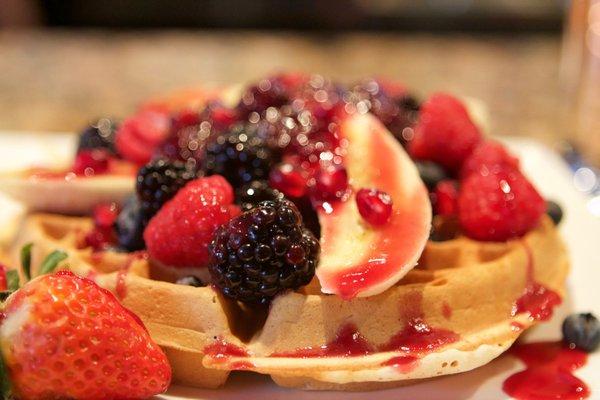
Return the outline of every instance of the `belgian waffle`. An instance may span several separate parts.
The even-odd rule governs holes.
[[[224,297],[211,287],[189,287],[154,279],[161,269],[151,263],[144,253],[93,252],[91,248],[81,248],[81,233],[92,228],[93,222],[88,218],[33,213],[26,219],[14,247],[15,259],[22,244],[34,241],[33,264],[34,272],[45,255],[55,249],[62,249],[70,255],[60,266],[93,279],[116,294],[125,305],[141,317],[154,339],[165,351],[171,363],[175,381],[188,385],[213,388],[224,385],[231,370],[245,370],[270,375],[278,385],[302,389],[369,390],[408,384],[416,380],[467,371],[487,363],[507,349],[523,331],[549,316],[552,308],[562,297],[569,264],[566,252],[557,230],[549,218],[544,217],[539,226],[520,239],[501,243],[479,242],[460,236],[441,242],[429,241],[418,265],[394,286],[379,295],[347,301],[336,296],[322,294],[317,279],[301,290],[278,296],[268,309],[250,311]]]

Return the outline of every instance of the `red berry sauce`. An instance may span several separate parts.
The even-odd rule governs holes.
[[[247,351],[241,347],[227,342],[221,338],[219,338],[204,348],[204,353],[215,361],[220,362],[226,362],[229,358],[234,357],[248,357],[249,355]]]
[[[83,150],[77,153],[72,169],[77,176],[83,176],[87,177],[107,173],[109,169],[110,152],[102,149],[94,149],[92,150]]]
[[[273,353],[270,357],[310,358],[329,357],[340,357],[363,356],[377,351],[360,333],[356,325],[349,323],[341,327],[334,339],[330,342],[321,346],[301,348],[293,351]]]
[[[383,366],[391,366],[395,368],[402,373],[407,373],[413,371],[417,367],[419,362],[419,358],[415,356],[408,355],[406,356],[401,356],[393,357],[386,361],[381,364]]]
[[[554,307],[561,304],[562,300],[558,294],[552,290],[536,282],[534,278],[534,264],[533,255],[530,248],[524,240],[523,245],[526,252],[527,258],[526,285],[524,292],[515,302],[513,306],[512,315],[514,316],[521,313],[528,313],[531,319],[544,321],[549,319],[552,315]]]
[[[7,282],[6,273],[7,269],[4,265],[0,264],[0,291],[8,290],[7,289]]]
[[[392,213],[392,198],[386,193],[376,189],[360,189],[356,195],[356,201],[359,212],[363,219],[372,225],[379,226],[386,224],[390,218]]]
[[[571,373],[586,364],[588,354],[577,349],[572,349],[560,342],[541,342],[537,343],[520,344],[513,346],[510,353],[517,357],[526,365],[526,369],[510,376],[503,384],[503,391],[515,399],[522,400],[576,400],[588,398],[591,392],[585,383]]]

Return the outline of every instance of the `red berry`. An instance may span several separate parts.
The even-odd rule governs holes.
[[[479,172],[483,167],[489,170],[498,167],[506,167],[518,169],[519,167],[519,163],[518,159],[509,153],[503,145],[495,141],[489,140],[485,140],[480,143],[475,148],[470,156],[465,161],[460,172],[461,177],[465,178],[470,174]]]
[[[299,198],[305,195],[307,188],[307,182],[308,180],[305,174],[298,168],[290,163],[282,163],[271,170],[269,177],[269,183],[271,187],[278,190],[288,197],[293,198]]]
[[[106,203],[97,205],[94,209],[93,214],[94,222],[97,227],[108,228],[112,228],[118,216],[119,212],[118,208],[115,202],[110,203]]]
[[[106,173],[109,169],[109,162],[111,155],[106,149],[93,149],[91,150],[83,150],[77,153],[73,166],[73,172],[80,176],[92,176]]]
[[[448,216],[455,215],[457,211],[457,199],[458,197],[457,182],[450,180],[443,180],[437,184],[434,191],[435,201],[435,211],[437,215]]]
[[[66,398],[81,399],[137,399],[148,398],[166,391],[171,379],[171,369],[163,351],[151,338],[139,318],[121,305],[114,295],[88,279],[79,277],[68,271],[62,271],[52,275],[45,275],[31,281],[8,298],[4,309],[5,317],[0,329],[0,344],[15,396],[23,400],[34,399]]]
[[[371,225],[380,226],[386,224],[389,220],[392,213],[393,203],[391,197],[385,192],[375,189],[360,189],[356,195],[356,201],[359,212],[363,218]]]
[[[312,189],[312,197],[317,203],[321,201],[329,201],[343,198],[347,194],[348,188],[348,176],[345,167],[338,165],[333,165],[320,169],[315,175],[315,183]]]
[[[212,239],[215,229],[226,222],[239,213],[239,209],[232,205],[234,198],[232,186],[221,176],[216,175],[194,180],[178,191],[176,195],[162,207],[150,221],[144,232],[144,239],[150,256],[166,265],[177,267],[205,267],[209,261],[208,246]]]
[[[4,265],[0,264],[0,291],[3,291],[7,290],[7,282],[6,273],[7,269]]]
[[[536,226],[547,208],[544,200],[529,181],[518,170],[504,167],[490,171],[486,170],[479,173],[472,174],[462,181],[458,199],[458,213],[460,225],[467,236],[477,240],[492,241],[502,241],[521,236]]]
[[[141,165],[147,163],[151,158],[156,148],[168,135],[170,131],[170,117],[167,111],[152,108],[150,109],[144,109],[123,121],[116,133],[116,140],[115,144],[118,152],[123,158]]]
[[[481,139],[480,131],[470,118],[466,108],[458,99],[446,94],[439,93],[433,95],[422,104],[417,125],[416,124],[414,137],[409,144],[409,152],[416,159],[433,161],[452,171],[457,171]]]

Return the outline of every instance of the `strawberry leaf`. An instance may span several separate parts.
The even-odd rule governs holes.
[[[9,400],[13,399],[11,388],[11,384],[8,376],[8,372],[6,366],[4,362],[4,357],[0,351],[0,391],[1,399],[5,400]]]
[[[20,284],[20,281],[18,271],[14,270],[10,270],[6,272],[6,281],[7,291],[15,291],[19,288]]]
[[[60,262],[67,258],[68,254],[62,251],[56,250],[47,256],[41,264],[39,274],[42,275],[50,273],[54,271],[54,270]]]
[[[21,263],[23,270],[24,275],[26,280],[29,281],[31,278],[31,251],[33,244],[34,243],[28,243],[21,248]]]

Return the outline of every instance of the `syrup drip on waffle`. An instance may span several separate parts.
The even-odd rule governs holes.
[[[571,373],[586,364],[587,356],[586,352],[571,348],[559,342],[539,342],[513,346],[510,352],[524,363],[527,368],[511,376],[503,383],[503,391],[517,400],[576,400],[588,398],[591,392],[585,383]]]
[[[560,297],[557,293],[535,281],[534,272],[534,260],[532,252],[528,244],[524,240],[522,243],[524,247],[527,257],[526,286],[522,295],[516,300],[512,310],[512,316],[522,313],[528,313],[531,319],[544,321],[549,319],[552,315],[554,307],[560,304],[562,301]]]

